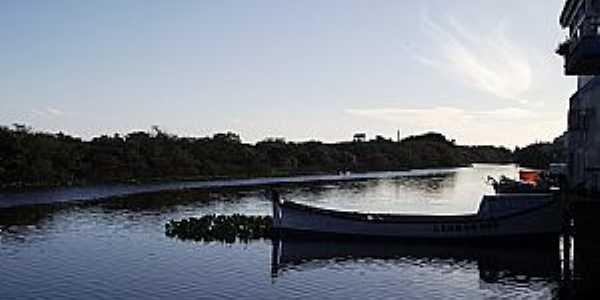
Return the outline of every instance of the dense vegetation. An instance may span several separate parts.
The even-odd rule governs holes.
[[[567,162],[567,149],[565,143],[565,139],[564,135],[557,138],[552,142],[538,142],[522,148],[517,147],[514,152],[514,158],[515,162],[522,166],[539,169],[546,169],[550,163],[562,163]]]
[[[199,218],[195,218],[183,219],[178,221],[172,220],[165,225],[165,233],[168,237],[177,238],[184,240],[192,240],[208,242],[215,241],[220,241],[228,243],[233,243],[238,239],[242,241],[246,241],[263,238],[268,238],[273,235],[272,230],[273,220],[271,216],[248,216],[235,214],[230,216],[220,215],[206,215]]]
[[[18,188],[22,187],[85,184],[104,182],[130,182],[156,180],[199,179],[238,177],[273,176],[300,174],[329,173],[344,170],[360,172],[419,168],[463,166],[475,162],[510,162],[513,154],[507,148],[487,146],[459,146],[440,134],[432,133],[409,137],[397,143],[381,137],[365,142],[345,142],[330,144],[314,141],[298,143],[272,138],[253,144],[243,143],[238,135],[233,133],[220,133],[210,137],[193,138],[176,136],[165,132],[154,126],[150,132],[133,132],[126,135],[100,136],[87,141],[60,133],[55,134],[35,132],[26,126],[15,124],[14,128],[0,127],[0,188]]]

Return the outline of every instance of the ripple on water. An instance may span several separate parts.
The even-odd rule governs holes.
[[[534,255],[528,252],[480,250],[422,245],[414,246],[385,244],[374,247],[367,242],[360,246],[341,243],[317,244],[309,249],[334,249],[335,255],[297,256],[298,260],[280,266],[272,262],[273,245],[268,241],[230,244],[185,242],[164,237],[164,225],[167,220],[216,213],[270,214],[270,203],[257,193],[247,193],[226,201],[185,204],[158,211],[88,208],[58,212],[38,226],[0,232],[0,295],[5,299],[290,299],[479,299],[548,298],[554,295],[558,285],[556,271],[552,266],[544,268],[543,253]],[[482,194],[488,187],[478,181],[485,174],[503,171],[486,166],[485,170],[460,170],[453,175],[437,176],[433,180],[393,178],[363,182],[332,184],[325,187],[293,188],[284,191],[284,195],[314,204],[339,208],[355,208],[361,210],[396,210],[448,212],[468,211],[477,205],[476,195]],[[532,267],[523,268],[522,261],[531,263]]]

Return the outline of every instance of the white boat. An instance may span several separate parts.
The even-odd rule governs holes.
[[[513,193],[489,195],[484,195],[476,214],[452,215],[448,216],[396,214],[364,213],[334,210],[315,207],[283,199],[275,191],[272,195],[273,209],[273,228],[283,233],[333,235],[390,238],[456,239],[468,239],[510,237],[519,237],[537,235],[556,235],[560,233],[561,227],[561,212],[558,199],[551,193],[543,193],[529,194]]]

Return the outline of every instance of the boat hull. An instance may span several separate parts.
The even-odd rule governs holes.
[[[294,234],[352,236],[388,238],[435,239],[480,239],[504,237],[522,237],[544,235],[555,235],[559,233],[561,228],[561,219],[559,202],[552,199],[552,195],[512,195],[506,196],[484,197],[477,214],[458,216],[432,216],[369,214],[336,211],[316,208],[292,202],[273,201],[274,228],[280,232]]]

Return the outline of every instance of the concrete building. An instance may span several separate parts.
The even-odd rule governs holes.
[[[570,98],[570,102],[568,120],[568,155],[569,177],[570,187],[579,190],[598,192],[600,185],[600,130],[600,118],[596,117],[596,112],[600,110],[600,77],[595,77],[581,85],[575,94]]]
[[[600,115],[600,75],[600,58],[600,0],[567,0],[560,16],[560,23],[563,28],[568,29],[569,33],[567,40],[560,44],[557,53],[565,57],[565,74],[578,76],[577,90],[570,99],[569,104],[567,141],[568,145],[568,175],[570,188],[580,191],[595,192],[600,192]]]

